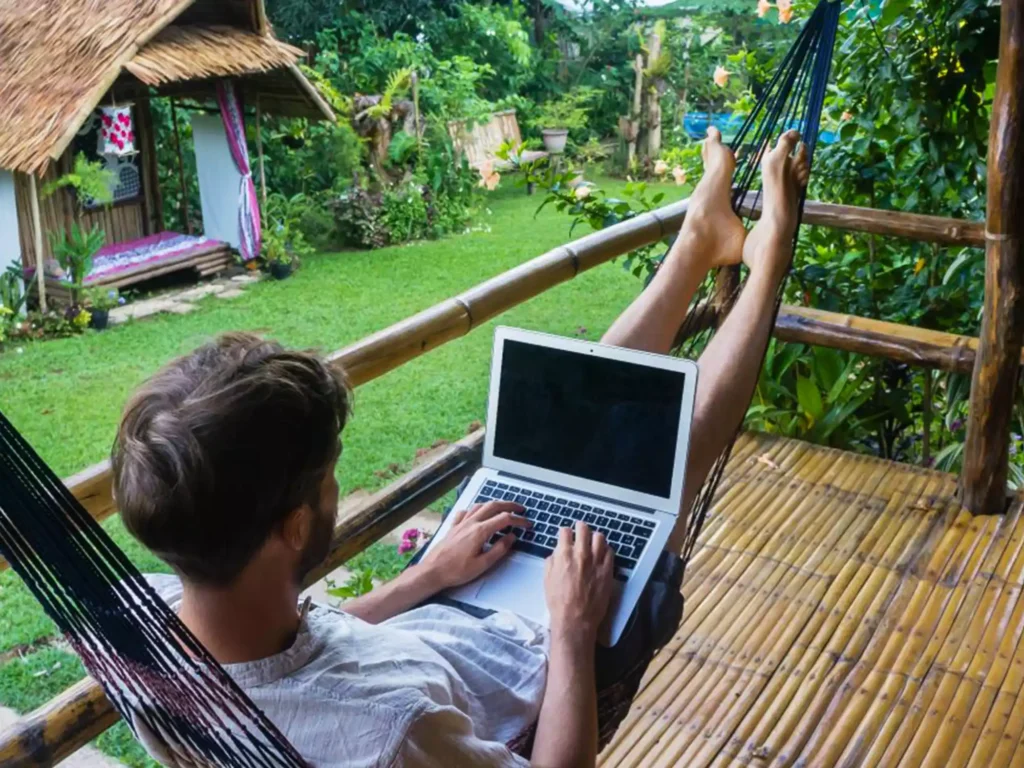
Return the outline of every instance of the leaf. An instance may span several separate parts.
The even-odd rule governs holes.
[[[969,261],[972,255],[970,250],[964,248],[949,266],[942,279],[942,285],[948,285],[955,276],[958,271]]]
[[[816,385],[810,378],[802,376],[797,376],[797,399],[801,410],[810,417],[812,421],[818,421],[823,414],[824,409],[820,393]]]

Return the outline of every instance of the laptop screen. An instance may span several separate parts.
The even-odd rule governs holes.
[[[501,365],[497,417],[491,427],[494,431],[494,456],[659,497],[670,498],[686,374],[679,372],[510,340],[504,342]]]

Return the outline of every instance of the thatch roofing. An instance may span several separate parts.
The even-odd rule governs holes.
[[[256,73],[263,79],[271,69],[286,68],[285,80],[305,101],[316,104],[315,91],[293,65],[301,52],[270,37],[261,0],[0,0],[0,168],[36,174],[60,157],[83,122],[123,72],[130,72],[148,85],[180,80]],[[176,20],[181,27],[168,28]]]
[[[172,82],[242,75],[288,67],[304,55],[301,50],[270,37],[228,26],[173,25],[164,29],[126,65],[126,69],[145,84],[155,86]]]

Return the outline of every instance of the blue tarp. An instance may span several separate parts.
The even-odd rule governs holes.
[[[705,137],[708,127],[712,125],[720,130],[727,141],[733,137],[741,128],[745,119],[744,115],[733,113],[721,113],[691,112],[684,115],[683,126],[685,131],[690,138],[700,140]],[[824,130],[819,132],[819,144],[833,144],[838,138],[835,132]],[[787,125],[787,129],[792,128],[800,130],[800,121],[794,120]]]

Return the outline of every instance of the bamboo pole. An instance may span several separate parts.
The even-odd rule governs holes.
[[[980,350],[975,364],[960,489],[963,504],[975,514],[989,514],[1003,511],[1006,506],[1009,440],[1013,407],[1017,397],[1024,319],[1021,293],[1024,287],[1021,211],[1024,200],[1024,155],[1020,151],[1022,140],[1021,92],[1024,87],[1024,0],[1004,0],[1001,6],[1000,47],[989,142],[987,199],[985,295]]]
[[[255,100],[256,143],[257,147],[260,181],[260,185],[262,208],[262,215],[266,216],[267,193],[262,134],[261,126],[262,128],[260,97],[257,92]]]
[[[441,498],[479,465],[484,434],[482,429],[450,446],[430,460],[412,470],[363,502],[349,515],[337,524],[333,533],[329,553],[323,562],[306,576],[304,586],[311,585],[430,504]],[[38,709],[24,716],[0,734],[0,764],[6,768],[28,768],[55,764],[75,752],[115,723],[120,717],[93,678],[87,678]]]
[[[33,234],[33,242],[36,258],[36,279],[39,307],[40,311],[45,313],[47,309],[47,301],[45,280],[46,264],[46,258],[44,252],[43,236],[39,200],[36,177],[34,173],[28,173],[31,215]]]
[[[565,280],[631,250],[658,240],[681,227],[688,202],[683,200],[591,234],[542,255],[453,298],[440,303],[332,354],[331,361],[344,367],[355,385],[367,382],[436,347],[464,335],[479,324]],[[908,361],[952,371],[971,364],[975,342],[967,338],[805,308],[783,307],[782,326],[777,331],[780,338],[826,344],[835,343],[838,348],[883,356],[900,353]],[[962,245],[972,237],[973,225],[969,222],[923,216],[809,202],[804,223],[851,229],[869,226],[879,233],[912,238],[957,237]],[[109,463],[104,462],[86,471],[106,483],[103,501],[92,496],[86,505],[100,520],[111,513]],[[851,329],[845,333],[837,332],[829,326],[842,325]],[[73,480],[68,480],[70,490],[77,495],[79,490]],[[884,338],[873,339],[875,332]],[[0,568],[7,567],[0,558]]]

